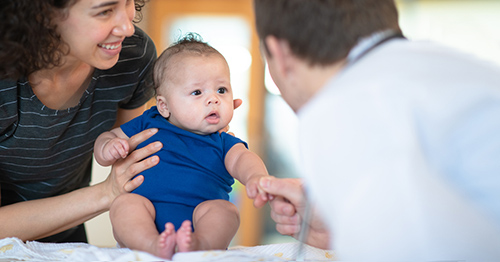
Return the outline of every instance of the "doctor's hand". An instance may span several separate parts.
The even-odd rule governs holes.
[[[142,148],[135,150],[137,146],[155,134],[158,130],[154,128],[145,130],[133,136],[128,140],[130,153],[126,158],[117,160],[113,165],[110,173],[106,180],[103,183],[106,191],[109,197],[109,207],[114,199],[118,196],[124,193],[128,193],[132,191],[142,184],[145,178],[141,175],[135,176],[139,173],[156,165],[159,161],[159,156],[148,157],[157,152],[162,148],[162,144],[159,142],[154,142]]]
[[[276,230],[283,235],[288,235],[297,239],[301,228],[302,219],[305,211],[306,201],[302,179],[287,178],[283,179],[271,177],[265,177],[260,180],[260,187],[272,196],[270,201],[271,213],[271,217],[276,223]],[[330,248],[330,233],[326,226],[316,211],[311,216],[308,226],[308,235],[305,242],[309,245],[324,249]]]

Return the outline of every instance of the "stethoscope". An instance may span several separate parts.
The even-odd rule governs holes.
[[[376,33],[366,38],[360,40],[358,44],[351,50],[346,59],[346,65],[344,66],[344,70],[357,62],[366,55],[373,50],[383,44],[391,40],[396,39],[407,39],[401,32],[396,32],[392,30],[387,30],[380,32]],[[298,237],[299,244],[297,252],[295,261],[304,261],[306,253],[305,247],[305,243],[308,233],[309,228],[308,227],[313,212],[312,208],[312,204],[308,200],[307,191],[304,185],[304,195],[306,195],[305,203],[305,207],[302,219],[300,230]]]
[[[361,39],[355,47],[351,50],[346,59],[347,60],[346,65],[344,68],[353,65],[370,52],[381,45],[391,40],[396,39],[407,39],[401,32],[396,32],[393,30],[386,30],[374,34],[368,37]]]

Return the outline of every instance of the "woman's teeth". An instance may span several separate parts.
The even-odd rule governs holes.
[[[110,45],[102,44],[98,44],[98,46],[99,46],[106,49],[111,50],[116,49],[121,46],[119,45]]]

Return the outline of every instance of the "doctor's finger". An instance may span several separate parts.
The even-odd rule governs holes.
[[[277,197],[275,196],[270,202],[270,206],[273,211],[279,214],[283,215],[290,216],[294,215],[297,211],[296,212],[296,207],[291,203],[282,197]]]
[[[276,224],[276,229],[279,233],[283,235],[287,235],[295,237],[300,231],[300,225],[292,225]]]
[[[299,215],[297,213],[292,216],[284,215],[271,211],[270,215],[273,221],[274,221],[278,224],[289,225],[295,225],[300,224],[301,220]]]
[[[280,196],[285,199],[289,201],[295,208],[301,208],[305,206],[305,197],[304,192],[302,186],[302,181],[299,179],[286,178],[286,179],[281,178],[267,177],[263,177],[259,182],[259,184],[263,190],[270,194],[278,197]]]

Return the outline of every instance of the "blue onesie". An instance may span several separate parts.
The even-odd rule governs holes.
[[[164,231],[166,222],[172,222],[177,230],[184,220],[192,220],[193,211],[198,204],[207,200],[219,199],[228,200],[234,179],[225,168],[224,160],[227,152],[237,143],[242,143],[247,147],[246,143],[239,139],[226,133],[215,133],[208,135],[200,135],[178,128],[167,121],[154,106],[138,117],[122,125],[121,128],[126,135],[130,137],[148,128],[158,128],[158,133],[139,145],[137,149],[143,147],[155,141],[162,141],[163,147],[157,154],[160,159],[159,164],[141,173],[145,179],[142,185],[132,192],[148,198],[154,205],[156,212],[155,224],[159,232]]]

